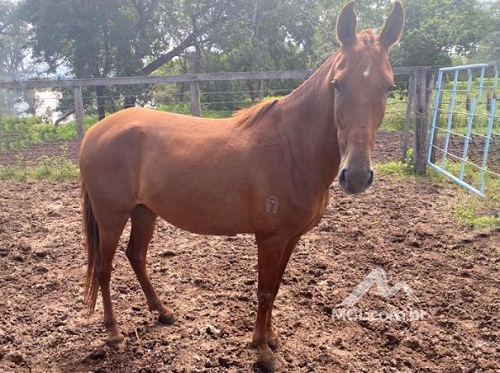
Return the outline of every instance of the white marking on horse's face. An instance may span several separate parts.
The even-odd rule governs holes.
[[[367,69],[363,72],[363,76],[366,78],[369,76],[370,72],[371,65],[368,65]]]

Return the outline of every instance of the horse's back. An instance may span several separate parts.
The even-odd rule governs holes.
[[[178,114],[139,108],[131,108],[117,112],[102,120],[88,130],[82,142],[80,150],[80,167],[85,168],[90,167],[109,166],[107,162],[117,162],[126,167],[132,167],[134,162],[141,162],[143,155],[161,156],[162,151],[166,151],[178,145],[182,146],[183,141],[195,142],[197,138],[203,139],[203,134],[199,132],[205,132],[213,137],[213,133],[216,128],[209,120]]]

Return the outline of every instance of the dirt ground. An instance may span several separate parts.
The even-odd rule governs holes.
[[[379,176],[367,193],[358,197],[344,196],[337,185],[332,186],[330,207],[320,225],[303,237],[291,260],[275,305],[275,325],[281,336],[282,345],[277,354],[282,372],[489,372],[500,371],[500,285],[499,280],[500,230],[470,230],[455,223],[450,206],[456,196],[452,187]],[[189,234],[160,221],[150,248],[148,266],[152,281],[163,300],[175,310],[178,321],[174,326],[161,326],[147,309],[142,292],[124,254],[127,233],[123,238],[116,256],[112,282],[112,293],[116,317],[129,342],[124,353],[117,352],[106,347],[100,298],[95,314],[87,319],[83,302],[83,283],[86,260],[82,242],[78,184],[74,183],[18,183],[0,182],[0,372],[253,372],[257,353],[249,344],[256,315],[256,250],[252,236],[216,237]],[[340,305],[371,271],[380,268],[386,273],[389,290],[405,282],[417,299],[403,289],[389,298],[374,285],[347,313]],[[399,160],[401,136],[380,136],[375,154],[375,161]],[[70,144],[70,156],[76,157],[77,145]],[[35,154],[46,154],[55,148],[41,148]]]

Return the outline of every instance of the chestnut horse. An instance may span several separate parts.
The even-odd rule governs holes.
[[[160,323],[172,324],[175,319],[171,309],[161,303],[146,273],[146,253],[158,216],[182,229],[200,234],[231,235],[242,233],[255,233],[258,252],[258,311],[252,342],[259,350],[258,365],[266,371],[274,371],[276,359],[272,351],[278,347],[278,337],[272,326],[272,308],[286,265],[300,237],[318,224],[326,208],[331,184],[337,174],[342,188],[346,193],[357,194],[368,188],[373,180],[371,157],[375,134],[384,116],[387,92],[393,87],[393,72],[388,60],[388,50],[399,40],[404,21],[404,11],[400,2],[396,2],[379,35],[367,30],[357,33],[353,0],[345,6],[338,17],[336,33],[342,47],[324,62],[313,75],[287,97],[258,104],[227,119],[206,119],[139,108],[126,109],[104,119],[90,129],[82,142],[80,155],[81,185],[88,261],[86,297],[89,313],[95,309],[97,293],[101,289],[104,312],[104,324],[109,334],[108,343],[119,348],[124,347],[124,340],[113,314],[110,290],[112,263],[120,236],[130,217],[132,226],[126,254],[143,290],[150,310],[159,312]]]

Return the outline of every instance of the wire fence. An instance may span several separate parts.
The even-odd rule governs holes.
[[[202,116],[229,117],[237,110],[248,107],[260,100],[252,100],[253,91],[242,90],[229,92],[219,91],[203,92],[201,102]],[[25,105],[14,107],[4,113],[3,118],[14,115],[24,117],[33,113],[48,124],[55,124],[65,113],[74,111],[74,103],[73,98],[62,103],[59,92],[36,91],[31,92],[36,96],[37,106],[32,109],[20,111],[16,109]],[[189,92],[177,92],[169,95],[168,99],[162,100],[156,96],[146,102],[137,103],[137,105],[160,109],[167,109],[174,112],[189,114],[191,100]],[[387,104],[386,115],[390,117],[394,116],[400,119],[396,122],[392,121],[386,125],[393,129],[403,130],[405,113],[409,98],[405,94],[400,97],[390,98]],[[107,114],[120,109],[119,103],[124,99],[120,94],[102,96],[107,103],[104,107]],[[83,100],[88,103],[85,108],[85,112],[91,115],[96,115],[96,107],[92,102],[96,100],[95,95],[84,95]],[[268,92],[262,99],[267,99],[271,97],[283,97],[291,93],[293,89],[281,89]],[[74,117],[65,118],[65,123],[74,121]]]
[[[49,82],[52,87],[44,88],[47,84],[27,82],[19,87],[0,82],[0,164],[27,162],[43,155],[58,155],[68,151],[70,158],[77,158],[78,134],[75,127],[76,115],[75,108],[78,98],[75,94],[75,87],[62,82],[66,86],[58,87],[57,82]],[[97,122],[101,113],[107,114],[117,111],[130,104],[185,114],[193,114],[193,77],[180,82],[163,82],[124,84],[120,81],[114,85],[112,79],[98,82],[109,84],[105,86],[95,86],[85,80],[80,89],[84,112],[83,124],[86,129]],[[221,77],[215,76],[215,80],[209,80],[210,76],[197,81],[198,96],[197,103],[201,115],[206,117],[221,118],[230,116],[236,111],[250,106],[263,99],[286,96],[302,83],[311,72],[301,72],[302,77],[292,74],[292,78],[262,79],[243,79],[239,75],[237,80],[216,80]],[[385,149],[380,149],[384,154],[384,160],[400,160],[403,152],[404,130],[411,132],[412,127],[408,109],[411,105],[408,86],[408,75],[398,77],[399,90],[394,92],[388,101],[386,114],[382,130],[399,131],[395,137],[393,133],[388,141],[381,140]]]

